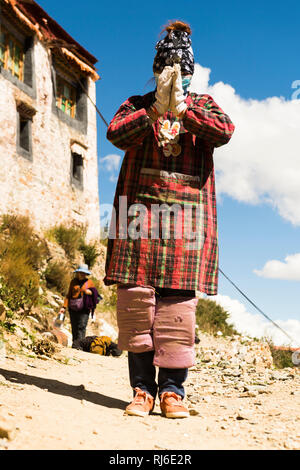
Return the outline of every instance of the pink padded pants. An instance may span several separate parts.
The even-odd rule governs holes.
[[[117,290],[117,319],[119,331],[118,345],[120,349],[137,353],[155,350],[153,364],[160,367],[178,369],[191,367],[195,360],[194,344],[195,334],[195,312],[198,299],[194,297],[178,296],[163,297],[156,299],[154,287],[148,286],[124,285],[119,283]]]

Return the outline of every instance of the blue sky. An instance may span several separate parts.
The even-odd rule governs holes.
[[[284,264],[286,256],[299,253],[300,217],[300,194],[296,182],[289,184],[289,174],[293,180],[300,170],[296,141],[299,130],[299,106],[292,106],[292,83],[300,78],[299,44],[300,40],[299,18],[300,5],[297,1],[276,2],[255,0],[251,2],[230,1],[198,2],[187,0],[141,2],[136,0],[125,2],[116,0],[112,3],[88,0],[84,3],[78,0],[39,0],[40,5],[80,43],[98,58],[98,69],[101,79],[97,84],[97,103],[106,120],[110,121],[120,104],[130,95],[147,93],[152,87],[146,84],[151,79],[155,44],[159,37],[159,32],[169,19],[182,19],[190,23],[193,32],[192,39],[195,60],[199,65],[197,83],[207,87],[220,106],[230,115],[241,132],[234,135],[226,150],[216,152],[217,170],[221,176],[217,180],[220,251],[220,267],[274,320],[300,319],[299,289],[300,267],[297,273],[287,274],[288,267],[274,279],[268,270],[259,275],[253,270],[262,270],[270,259]],[[100,203],[112,203],[118,171],[107,167],[103,161],[99,166],[99,185]],[[99,161],[109,155],[123,156],[122,152],[111,145],[106,139],[105,125],[98,119],[98,153]],[[254,313],[253,308],[220,276],[220,294],[244,302],[248,312]],[[205,80],[206,69],[210,69],[209,80]],[[236,178],[230,179],[229,169]],[[270,102],[269,97],[279,97]],[[286,177],[286,183],[279,182]],[[273,134],[276,138],[272,146]]]

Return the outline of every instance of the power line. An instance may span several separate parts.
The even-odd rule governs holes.
[[[219,270],[226,279],[240,292],[243,297],[247,299],[250,304],[257,310],[269,321],[282,332],[293,342],[297,342],[287,333],[278,325],[267,315],[252,301],[251,300],[245,293],[241,291],[237,285],[219,268]]]

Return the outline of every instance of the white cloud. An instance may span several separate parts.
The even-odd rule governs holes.
[[[106,172],[110,173],[109,180],[110,182],[115,183],[117,182],[118,178],[118,171],[121,159],[121,156],[116,154],[109,154],[102,158],[100,158],[100,165]]]
[[[113,173],[113,172],[118,171],[119,166],[121,158],[121,156],[116,154],[110,154],[102,158],[100,158],[100,165],[104,167],[106,171]]]
[[[218,195],[226,194],[239,201],[252,204],[267,203],[275,207],[283,218],[296,225],[300,225],[300,170],[299,133],[300,99],[288,101],[281,97],[271,97],[264,100],[244,99],[240,97],[230,85],[220,82],[210,85],[209,81],[210,69],[203,67],[197,63],[191,86],[191,91],[210,94],[222,109],[230,116],[236,127],[231,141],[226,145],[216,150],[215,160]]]
[[[116,183],[118,180],[118,176],[115,174],[111,174],[110,178],[109,176],[109,181],[114,182],[112,183]]]
[[[271,260],[267,262],[261,270],[253,270],[257,275],[262,277],[276,279],[289,280],[300,281],[300,252],[295,254],[286,256],[285,263],[277,260]]]
[[[228,322],[233,324],[238,332],[245,335],[258,338],[270,338],[276,346],[286,345],[297,348],[300,348],[300,321],[291,319],[285,321],[272,319],[295,341],[292,341],[282,332],[271,323],[266,320],[260,314],[250,314],[242,303],[237,300],[232,299],[228,296],[218,294],[217,296],[208,297],[212,300],[223,307],[229,314]]]

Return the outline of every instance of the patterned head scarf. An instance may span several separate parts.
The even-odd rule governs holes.
[[[157,42],[156,47],[157,53],[154,59],[153,68],[153,73],[161,73],[165,66],[171,66],[175,63],[180,63],[181,67],[181,71],[183,75],[193,75],[194,71],[194,56],[191,44],[191,40],[188,32],[180,30],[171,30],[165,38]]]

